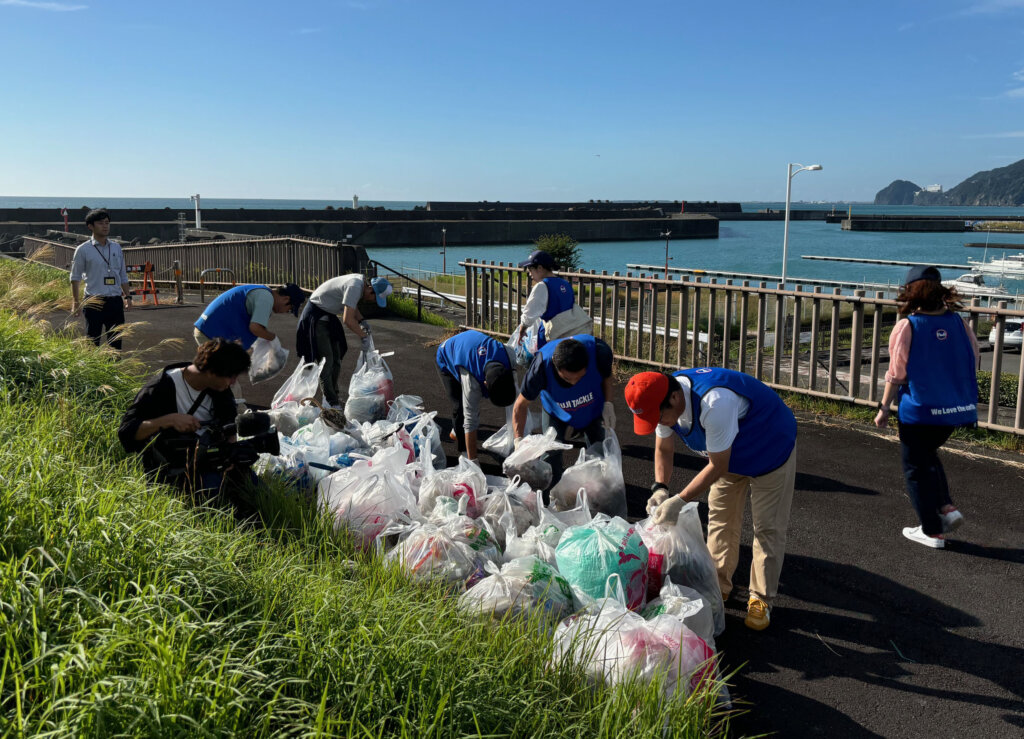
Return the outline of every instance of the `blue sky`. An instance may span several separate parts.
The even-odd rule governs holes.
[[[867,200],[895,178],[951,187],[971,174],[1024,159],[1024,0],[805,2],[606,2],[602,0],[451,1],[399,0],[281,1],[0,0],[0,152],[0,195],[147,197],[243,197],[390,200],[784,199],[787,162],[821,163],[825,169],[794,178],[793,200]]]

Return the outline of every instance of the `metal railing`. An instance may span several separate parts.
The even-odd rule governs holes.
[[[895,300],[885,299],[880,291],[869,297],[863,289],[844,295],[839,288],[787,291],[778,286],[684,276],[668,280],[652,277],[591,272],[560,273],[573,284],[577,301],[594,319],[594,335],[610,344],[617,358],[662,369],[719,366],[746,372],[776,389],[864,405],[875,405],[882,398],[888,355],[888,337],[898,318]],[[998,330],[992,346],[992,383],[979,408],[979,426],[1024,436],[1024,354],[1011,360],[1002,343],[1005,320],[1024,317],[1024,311],[1008,309],[1004,301],[994,308],[980,306],[975,298],[963,313],[975,335],[988,322]],[[465,261],[465,327],[507,337],[519,322],[531,285],[528,273],[511,264]],[[1002,370],[1016,371],[1017,394],[1014,405],[999,405]]]
[[[277,284],[292,282],[310,290],[332,277],[358,270],[363,266],[355,263],[351,247],[334,242],[292,237],[257,237],[243,240],[221,240],[150,246],[123,247],[126,263],[152,262],[157,275],[173,274],[175,261],[180,262],[181,279],[187,286],[199,286],[202,271],[214,267],[230,270],[239,284]],[[26,259],[43,262],[68,270],[76,247],[37,237],[24,237]],[[207,282],[207,286],[220,285]]]
[[[450,301],[450,297],[445,295],[413,278],[407,274],[375,260],[369,260],[367,273],[376,277],[381,269],[392,275],[393,291],[401,295],[407,293],[405,283],[415,286],[415,291],[417,307],[417,320],[422,320],[423,294],[424,290],[438,299],[443,307],[446,301]]]

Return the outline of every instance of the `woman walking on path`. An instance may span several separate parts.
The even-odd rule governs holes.
[[[879,428],[887,428],[891,402],[898,395],[898,430],[907,491],[921,524],[903,529],[903,535],[914,542],[934,548],[944,548],[943,535],[959,527],[965,519],[951,501],[945,473],[937,452],[957,426],[974,426],[977,421],[977,388],[976,369],[979,355],[976,337],[964,321],[954,311],[962,308],[956,292],[942,285],[939,270],[934,267],[915,266],[909,270],[897,300],[901,318],[893,329],[889,343],[890,362],[884,392],[875,420]]]

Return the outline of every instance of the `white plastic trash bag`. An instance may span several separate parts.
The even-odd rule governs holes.
[[[626,603],[631,610],[639,610],[645,603],[647,592],[648,551],[646,546],[633,525],[620,518],[610,518],[600,513],[587,525],[570,527],[563,533],[556,549],[556,560],[559,572],[572,585],[590,598],[601,598],[604,594],[609,576],[617,575],[625,589]]]
[[[515,451],[506,458],[503,464],[503,473],[510,478],[517,476],[534,490],[544,490],[550,487],[552,476],[552,466],[542,457],[549,452],[569,449],[572,445],[555,441],[556,431],[551,427],[543,434],[536,434],[524,437]]]
[[[249,375],[250,381],[254,384],[268,380],[275,376],[285,367],[290,352],[281,346],[280,340],[276,337],[271,341],[261,338],[257,338],[253,345]]]
[[[569,615],[574,609],[574,600],[571,588],[551,565],[535,557],[529,556],[510,561],[500,568],[489,562],[484,565],[489,575],[462,594],[459,599],[459,607],[470,614],[500,617],[508,613],[521,614],[538,608],[559,619]]]
[[[320,414],[320,409],[314,405],[303,405],[294,401],[290,401],[273,408],[268,412],[274,425],[280,434],[284,436],[290,436],[302,427],[313,422]]]
[[[349,385],[348,398],[345,405],[345,414],[348,419],[360,424],[384,419],[388,412],[388,405],[394,398],[393,376],[384,358],[392,353],[382,354],[373,348],[371,338],[370,349],[361,352]]]
[[[705,542],[698,514],[697,502],[691,502],[683,507],[674,526],[658,526],[649,518],[638,523],[637,527],[649,550],[648,581],[650,595],[658,595],[669,576],[673,583],[694,589],[709,603],[714,619],[714,635],[719,635],[725,628],[724,606],[714,563]]]
[[[585,488],[591,512],[626,518],[627,509],[621,450],[614,431],[608,428],[604,441],[581,451],[577,462],[565,470],[561,478],[550,491],[552,505],[557,511],[571,508],[575,503],[578,490]]]
[[[649,683],[661,674],[667,698],[680,691],[686,697],[704,681],[715,680],[716,668],[713,650],[680,620],[664,614],[649,621],[627,609],[621,589],[612,575],[607,596],[597,600],[583,613],[565,620],[556,630],[553,659],[556,664],[564,660],[581,666],[592,679],[614,685],[634,679]]]
[[[479,516],[478,500],[487,493],[486,477],[477,463],[463,456],[456,467],[435,472],[427,476],[421,483],[419,493],[419,506],[424,515],[434,510],[436,500],[440,497],[449,497],[457,499],[464,496],[467,498],[467,513],[472,518]]]
[[[404,394],[398,396],[389,404],[389,408],[386,420],[394,422],[404,422],[424,412],[423,400],[420,396]]]
[[[319,378],[327,359],[321,359],[319,363],[310,362],[298,365],[288,379],[282,385],[275,394],[271,403],[271,408],[276,409],[287,403],[293,402],[299,403],[306,398],[315,396],[319,387]]]
[[[319,482],[317,490],[319,507],[334,517],[336,529],[346,528],[360,548],[369,548],[384,529],[394,522],[408,523],[421,518],[412,492],[405,477],[407,451],[399,445],[379,451],[369,460],[356,462],[350,467],[337,471]]]
[[[714,616],[710,605],[702,595],[693,589],[673,583],[670,578],[667,577],[658,597],[650,600],[641,613],[648,620],[663,614],[676,617],[705,641],[711,648],[715,650],[714,631]]]
[[[496,456],[502,458],[508,457],[514,450],[514,434],[512,416],[512,406],[507,406],[506,411],[506,423],[481,444],[481,448],[490,452]],[[536,416],[528,410],[524,431],[524,437],[533,434],[538,427]]]
[[[406,526],[396,525],[382,531],[381,538],[394,533],[399,533],[399,542],[385,557],[390,560],[397,561],[408,574],[419,580],[440,580],[450,585],[471,587],[486,576],[485,564],[495,563],[499,555],[496,543],[485,525],[457,513],[451,516],[424,522],[415,522]]]

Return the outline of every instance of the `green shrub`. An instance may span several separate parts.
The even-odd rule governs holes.
[[[998,406],[1016,407],[1017,399],[1018,378],[1016,374],[1002,373],[999,381]],[[992,373],[988,371],[978,371],[977,376],[978,381],[979,399],[981,403],[988,403],[991,390]]]
[[[552,256],[555,262],[555,271],[566,272],[576,272],[580,269],[582,257],[577,240],[565,234],[545,234],[535,240],[534,245],[537,250],[543,250]]]

